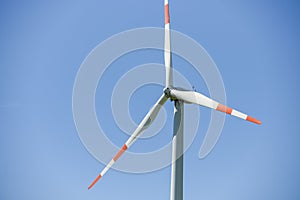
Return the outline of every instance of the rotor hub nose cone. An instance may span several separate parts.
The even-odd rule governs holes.
[[[168,87],[167,86],[164,90],[164,95],[165,93],[166,97],[170,98],[171,101],[176,100],[177,100],[176,95],[175,97],[172,93],[172,88]]]
[[[164,89],[164,93],[168,98],[171,97],[171,91],[169,87],[168,87]]]

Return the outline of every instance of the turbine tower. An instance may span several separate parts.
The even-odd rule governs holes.
[[[165,70],[166,74],[165,79],[165,87],[161,96],[149,111],[133,133],[119,151],[96,178],[89,186],[88,189],[92,188],[95,184],[112,166],[120,157],[138,138],[143,131],[149,127],[156,117],[161,108],[166,102],[169,99],[174,102],[174,120],[172,144],[172,152],[171,183],[170,200],[183,200],[183,127],[184,103],[191,104],[195,104],[217,110],[257,124],[262,124],[259,120],[226,106],[221,104],[214,100],[204,95],[194,91],[173,87],[173,80],[172,57],[170,37],[170,25],[169,4],[168,0],[164,0],[165,20],[165,33],[164,54]]]

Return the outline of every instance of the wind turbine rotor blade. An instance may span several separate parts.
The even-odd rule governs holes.
[[[240,112],[215,101],[209,98],[208,97],[197,92],[184,90],[172,89],[171,88],[170,93],[171,97],[181,100],[182,100],[186,103],[196,104],[210,108],[220,111],[248,121],[258,124],[261,124],[261,121],[258,120],[241,112]]]
[[[154,120],[156,117],[161,108],[167,100],[169,98],[165,95],[162,95],[156,103],[150,110],[138,126],[134,132],[115,156],[114,157],[107,165],[97,177],[89,186],[88,189],[92,188],[97,182],[100,178],[104,176],[104,175],[112,166],[121,156],[136,140],[139,137],[143,130],[147,129]]]
[[[192,104],[196,104],[204,106],[209,108],[216,109],[218,105],[219,104],[215,101],[199,93],[192,91],[176,89],[171,89],[170,92],[171,96],[176,98],[177,99],[182,100],[186,103]]]
[[[164,86],[168,87],[173,85],[173,81],[172,62],[171,48],[170,33],[170,22],[169,5],[168,0],[165,0],[165,33],[164,52],[165,69],[166,73],[166,85]]]

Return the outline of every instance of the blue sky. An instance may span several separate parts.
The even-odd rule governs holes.
[[[89,192],[86,188],[104,166],[90,155],[79,139],[73,119],[72,110],[72,92],[76,74],[84,59],[94,47],[112,35],[129,29],[143,27],[164,27],[163,0],[143,2],[134,0],[114,1],[28,1],[24,2],[12,1],[0,4],[0,92],[0,123],[1,199],[156,199],[169,199],[170,166],[156,172],[144,174],[130,174],[112,170]],[[212,153],[202,161],[198,157],[199,149],[208,125],[209,109],[201,109],[201,126],[192,145],[185,154],[185,166],[184,193],[185,199],[228,199],[232,200],[273,199],[287,199],[296,200],[300,198],[300,193],[298,187],[300,183],[299,137],[298,118],[300,94],[298,89],[300,38],[299,14],[300,8],[298,1],[225,1],[214,0],[210,1],[170,1],[171,23],[172,28],[191,37],[204,47],[216,63],[224,81],[228,105],[238,108],[262,120],[263,124],[258,126],[228,116],[221,137]],[[157,98],[161,88],[157,86],[149,86],[136,92],[130,104],[131,117],[138,122]],[[154,52],[149,56],[129,55],[124,61],[126,66],[121,70],[125,72],[136,65],[151,62],[163,63],[163,57]],[[104,121],[106,132],[114,131],[113,135],[107,136],[119,147],[127,138],[109,117]],[[133,151],[142,152],[152,147],[154,141],[146,140],[134,144]],[[202,80],[197,76],[189,78],[198,91],[208,92]],[[112,66],[112,72],[107,71],[109,87],[114,84],[114,73],[121,72]],[[101,109],[107,109],[110,103],[96,104],[98,118],[102,119]],[[167,106],[168,115],[167,126],[172,123],[171,112],[171,102]],[[183,74],[191,74],[188,67],[183,69],[174,67]],[[109,97],[110,91],[103,89],[104,96],[104,102]],[[171,138],[171,133],[164,136],[164,142]],[[102,101],[97,93],[96,99]],[[137,108],[141,112],[134,112]]]

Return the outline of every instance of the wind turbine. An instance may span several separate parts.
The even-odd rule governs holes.
[[[261,124],[259,120],[226,106],[221,104],[214,100],[204,95],[192,90],[187,90],[173,86],[173,80],[172,57],[170,39],[170,24],[169,5],[168,0],[164,0],[165,16],[165,33],[164,54],[165,70],[166,74],[165,83],[165,87],[161,96],[147,114],[130,137],[119,151],[96,178],[89,186],[88,189],[92,188],[96,183],[112,166],[120,157],[138,138],[143,131],[149,127],[156,117],[162,107],[166,102],[169,99],[174,102],[174,122],[172,144],[171,190],[170,197],[171,200],[183,200],[183,125],[184,103],[191,104],[196,104],[220,111],[254,123]]]

